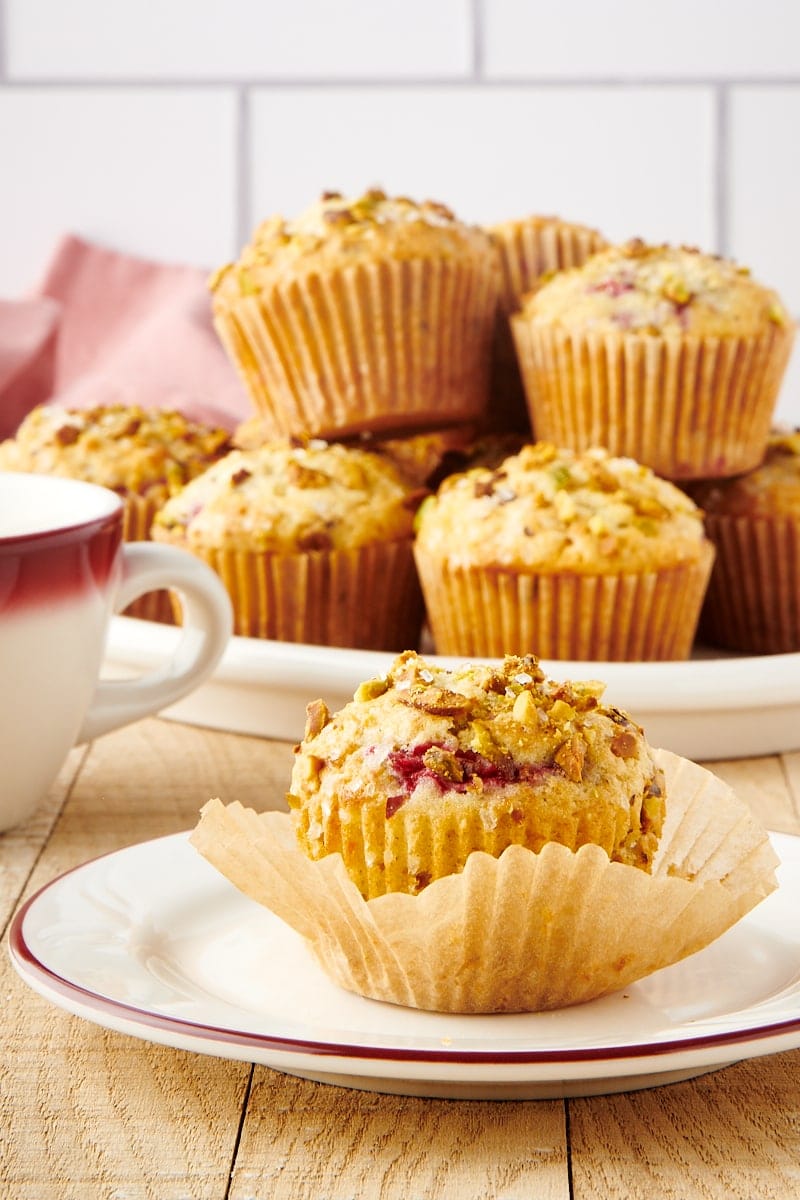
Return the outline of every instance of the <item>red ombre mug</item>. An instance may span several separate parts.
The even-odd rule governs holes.
[[[122,502],[114,492],[91,484],[47,476],[0,472],[0,832],[30,816],[53,782],[70,748],[163,708],[186,694],[211,673],[221,656],[231,633],[231,609],[227,593],[217,576],[198,559],[181,550],[148,542],[122,542]],[[172,658],[157,669],[133,680],[99,680],[109,619],[141,594],[163,588],[179,592],[183,609],[183,632]]]

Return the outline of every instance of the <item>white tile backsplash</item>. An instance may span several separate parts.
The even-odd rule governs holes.
[[[230,255],[235,247],[235,191],[236,107],[234,94],[217,90],[163,91],[159,89],[9,89],[0,90],[0,143],[7,172],[5,185],[0,190],[0,224],[6,233],[0,263],[0,295],[12,296],[33,285],[58,236],[68,230],[126,251],[166,260],[211,266]]]
[[[611,239],[639,236],[712,245],[715,237],[712,159],[713,97],[708,89],[688,87],[666,93],[661,89],[480,88],[416,88],[412,99],[404,88],[340,88],[254,89],[250,127],[251,195],[250,224],[273,212],[296,213],[327,187],[352,192],[377,183],[389,191],[445,201],[464,219],[486,223],[533,213],[553,213],[598,227]],[[673,188],[675,174],[681,174],[681,187]]]
[[[387,75],[402,79],[465,76],[471,69],[473,53],[470,0],[309,0],[160,0],[153,4],[141,0],[6,0],[8,37],[7,66],[10,79],[131,79],[290,79],[298,77],[333,79],[380,79]]]
[[[651,76],[684,79],[726,78],[730,76],[761,77],[797,74],[800,37],[800,4],[792,0],[675,0],[660,5],[632,0],[487,0],[483,6],[483,62],[487,78],[555,79],[643,79]]]
[[[732,253],[778,290],[800,317],[800,241],[796,211],[800,179],[800,4],[795,0],[677,0],[658,6],[627,0],[274,0],[112,0],[0,0],[0,148],[5,187],[0,188],[0,216],[6,236],[0,262],[0,295],[18,295],[34,282],[58,235],[68,229],[135,253],[207,266],[232,256],[255,222],[270,211],[295,212],[325,187],[349,189],[380,182],[389,190],[446,200],[467,219],[486,222],[538,210],[593,224],[615,239],[631,235],[687,242]],[[800,349],[792,361],[778,411],[784,419],[800,422]]]
[[[800,85],[795,87],[739,88],[733,90],[730,99],[727,191],[730,197],[728,223],[730,252],[750,267],[759,279],[777,288],[794,311],[800,315],[800,146],[796,133],[800,125]]]

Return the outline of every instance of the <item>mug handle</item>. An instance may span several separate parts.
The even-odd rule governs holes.
[[[204,562],[181,549],[151,542],[125,543],[122,549],[122,576],[115,601],[115,611],[119,612],[144,593],[165,588],[180,592],[183,608],[182,634],[173,654],[163,665],[135,679],[99,681],[76,743],[83,743],[158,711],[177,701],[209,676],[221,658],[232,631],[232,609],[228,594],[219,578]]]

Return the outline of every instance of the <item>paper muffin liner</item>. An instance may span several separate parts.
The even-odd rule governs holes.
[[[542,276],[550,272],[578,267],[608,243],[599,233],[586,227],[557,222],[519,221],[492,228],[492,237],[498,253],[501,285],[493,339],[488,426],[499,431],[529,431],[530,418],[509,320],[510,315],[519,308],[522,296],[536,285]]]
[[[123,540],[129,542],[149,540],[151,525],[159,506],[149,498],[126,493],[124,497],[123,522]],[[124,611],[123,615],[139,619],[171,624],[178,620],[179,607],[176,607],[170,592],[162,589],[146,593],[132,602]]]
[[[533,653],[541,658],[580,661],[657,661],[687,659],[691,651],[714,558],[711,542],[702,542],[697,560],[656,570],[618,574],[539,573],[493,567],[454,567],[417,548],[416,556],[430,627],[437,653],[462,657],[501,657],[505,654]]]
[[[273,423],[275,436],[349,434],[363,431],[412,429],[470,421],[482,416],[487,403],[490,345],[496,304],[497,274],[495,259],[487,253],[486,258],[386,261],[297,278],[258,294],[243,296],[230,306],[216,305],[215,322],[220,338],[239,369],[256,409]]]
[[[547,841],[573,845],[591,842],[612,857],[620,844],[619,811],[612,806],[595,805],[571,817],[558,810],[524,813],[525,799],[520,795],[519,806],[507,812],[493,813],[491,823],[485,823],[480,798],[470,799],[460,795],[448,802],[443,801],[434,821],[430,814],[402,804],[387,822],[384,804],[338,804],[329,800],[304,803],[296,818],[299,823],[294,832],[303,850],[312,858],[321,842],[327,852],[340,854],[350,877],[364,896],[371,899],[390,892],[418,893],[434,879],[459,872],[473,851],[481,851],[496,858],[511,844],[524,845],[539,851]],[[524,785],[511,785],[517,795],[524,790]],[[308,830],[314,831],[313,842],[308,836]]]
[[[754,468],[763,458],[777,396],[793,343],[794,329],[774,325],[754,337],[669,337],[605,334],[576,334],[532,324],[521,315],[512,317],[512,328],[533,426],[539,438],[576,451],[602,445],[614,455],[631,456],[665,478],[674,480],[725,477]]]
[[[705,522],[708,535],[716,546],[717,555],[700,621],[700,637],[719,646],[749,654],[795,653],[800,650],[800,518],[788,516],[736,516],[706,513]]]
[[[409,538],[401,541],[371,544],[348,550],[314,551],[293,554],[192,547],[190,551],[205,561],[220,577],[229,594],[234,612],[234,632],[239,636],[364,649],[400,651],[418,644],[423,616],[423,603]],[[188,548],[183,540],[159,531],[159,539]]]
[[[364,996],[427,1010],[470,1013],[540,1011],[583,1002],[624,987],[703,948],[730,927],[776,887],[774,850],[747,808],[722,781],[696,765],[663,751],[655,752],[668,780],[668,816],[652,876],[634,867],[609,862],[603,850],[589,844],[574,852],[550,842],[538,853],[512,845],[498,859],[479,851],[470,856],[463,872],[436,880],[417,896],[389,894],[365,902],[336,853],[314,863],[299,850],[288,815],[272,812],[260,814],[215,800],[206,806],[191,841],[201,854],[247,896],[268,908],[299,933],[324,972],[341,987]],[[264,988],[268,990],[269,948],[263,947]]]

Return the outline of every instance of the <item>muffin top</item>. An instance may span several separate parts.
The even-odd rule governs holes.
[[[520,297],[535,286],[544,274],[579,266],[590,256],[606,247],[607,241],[597,230],[584,225],[568,222],[557,216],[532,215],[524,218],[508,220],[486,228],[498,252],[502,279],[501,306],[506,314],[518,309]]]
[[[784,516],[800,518],[800,431],[776,432],[770,435],[764,459],[761,465],[746,474],[725,480],[706,481],[691,485],[690,490],[694,499],[707,513],[731,516]]]
[[[507,657],[501,665],[443,668],[408,650],[397,658],[386,675],[361,684],[352,700],[332,717],[321,700],[309,706],[305,737],[297,750],[288,800],[297,824],[304,805],[325,812],[339,806],[381,810],[379,818],[390,824],[397,813],[428,815],[435,829],[436,816],[457,805],[464,814],[474,805],[487,830],[497,825],[503,815],[529,831],[528,848],[537,852],[545,840],[557,840],[573,848],[591,839],[591,827],[610,824],[616,832],[611,859],[646,868],[650,865],[663,824],[665,783],[641,729],[624,712],[601,703],[603,685],[597,682],[563,683],[547,680],[535,656]],[[541,838],[542,828],[560,830],[558,838]]]
[[[234,450],[177,493],[157,516],[152,532],[155,539],[180,540],[191,546],[229,550],[239,549],[288,553],[353,548],[378,541],[394,541],[411,537],[415,510],[425,492],[413,488],[389,461],[359,448],[313,440],[306,445],[275,441],[250,450]]]
[[[230,301],[258,292],[273,284],[303,274],[340,269],[381,260],[440,259],[493,259],[491,240],[481,228],[463,223],[445,205],[431,201],[419,203],[405,197],[390,198],[380,189],[372,189],[359,196],[345,196],[337,192],[327,192],[293,221],[275,215],[259,225],[236,263],[224,266],[212,276],[209,285],[216,297]]]
[[[651,246],[636,238],[621,246],[611,247],[592,256],[581,267],[557,274],[523,300],[522,312],[524,320],[585,332],[653,335],[746,336],[761,332],[769,325],[790,326],[790,319],[777,293],[752,280],[748,270],[728,260],[687,247]]]
[[[701,512],[687,495],[630,458],[614,458],[600,448],[579,453],[558,449],[547,443],[535,443],[506,459],[495,469],[483,466],[446,478],[435,495],[424,500],[417,516],[417,541],[421,550],[447,560],[450,566],[493,566],[553,573],[563,570],[585,574],[632,572],[675,565],[697,559],[705,540]]]
[[[192,422],[179,412],[120,405],[101,406],[84,409],[66,409],[44,404],[31,411],[21,423],[14,438],[0,444],[0,468],[66,476],[102,485],[121,493],[141,496],[162,501],[230,449],[230,432]]]

